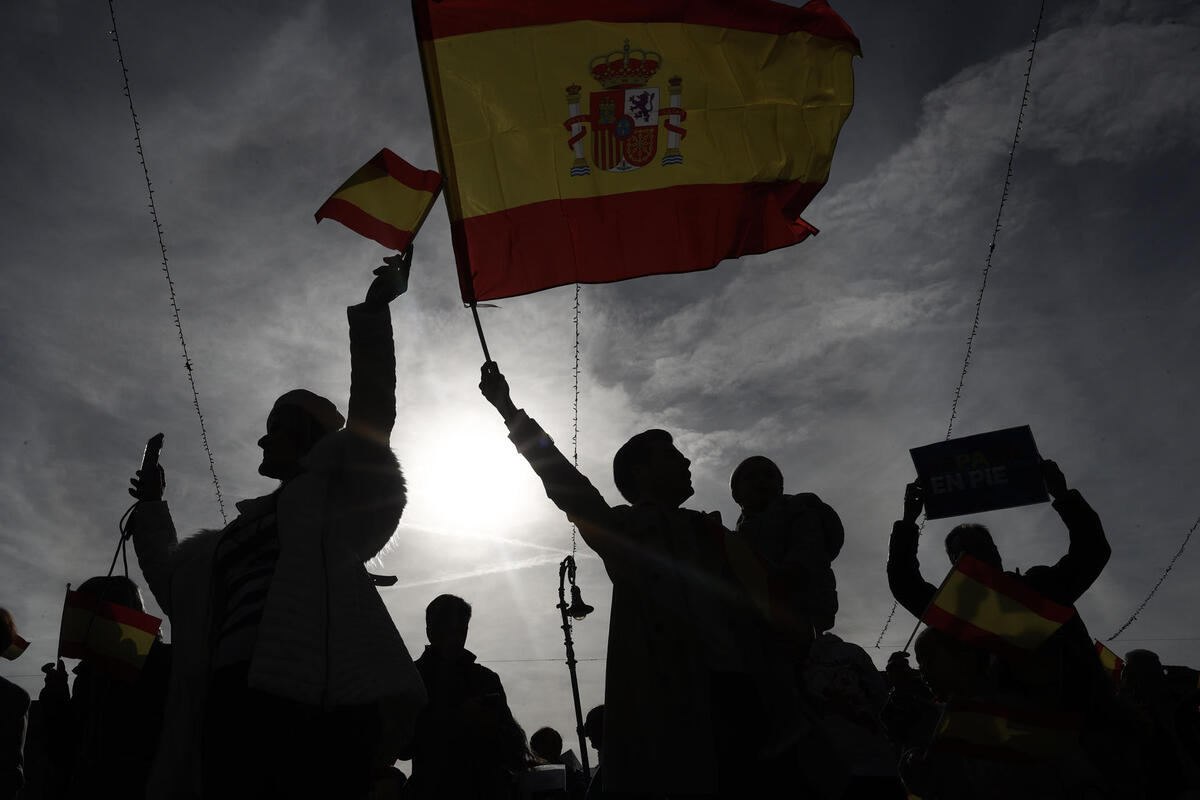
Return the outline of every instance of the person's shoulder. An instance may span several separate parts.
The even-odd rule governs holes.
[[[0,703],[4,708],[12,710],[19,714],[23,714],[28,711],[30,703],[30,695],[20,686],[0,676]]]

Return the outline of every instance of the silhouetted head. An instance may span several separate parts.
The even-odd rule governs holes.
[[[17,638],[17,629],[11,613],[6,609],[0,607],[0,652],[7,650]]]
[[[977,523],[963,523],[953,528],[947,535],[945,541],[946,552],[951,562],[956,562],[961,555],[965,553],[999,570],[1003,570],[1001,557],[987,528]]]
[[[593,748],[599,752],[603,740],[604,720],[604,705],[602,704],[591,709],[586,715],[583,726],[583,733]]]
[[[267,419],[267,433],[257,441],[264,453],[258,470],[261,475],[286,481],[302,472],[300,461],[323,436],[342,427],[345,421],[332,402],[307,390],[297,389],[288,392],[277,399]]]
[[[460,597],[444,593],[435,598],[426,608],[426,630],[429,643],[435,652],[444,656],[451,656],[464,650],[472,610],[470,605]]]
[[[1143,649],[1136,649],[1128,652],[1125,657],[1125,663],[1120,674],[1120,689],[1123,695],[1136,697],[1149,698],[1161,692],[1166,686],[1164,671],[1160,658],[1155,652]]]
[[[732,498],[743,509],[743,516],[751,516],[760,512],[772,501],[783,494],[783,478],[781,469],[770,459],[760,454],[744,459],[731,474],[730,483]]]
[[[557,761],[562,756],[563,741],[561,736],[554,728],[544,727],[536,731],[529,739],[530,748],[534,754],[546,761],[551,762]]]
[[[96,597],[107,602],[145,612],[145,604],[138,585],[126,576],[115,575],[93,577],[86,580],[76,590],[92,597]]]
[[[635,435],[618,450],[613,459],[614,480],[618,490],[629,503],[655,502],[674,507],[680,505],[694,493],[691,481],[690,462],[674,445],[671,435],[664,430],[652,429]]]
[[[976,695],[986,672],[988,657],[987,652],[973,647],[937,629],[927,627],[918,635],[914,644],[914,653],[924,680],[937,697],[944,699]]]

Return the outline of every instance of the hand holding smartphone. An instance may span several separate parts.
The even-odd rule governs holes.
[[[134,477],[130,479],[131,486],[128,490],[131,496],[140,501],[152,501],[161,500],[165,483],[164,473],[159,463],[159,456],[164,439],[164,434],[158,433],[151,437],[148,441],[142,457],[141,466]]]

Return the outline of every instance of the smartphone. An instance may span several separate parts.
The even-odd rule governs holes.
[[[159,456],[164,439],[164,433],[157,433],[148,440],[142,459],[140,470],[144,476],[149,475],[151,470],[156,470],[158,465]]]

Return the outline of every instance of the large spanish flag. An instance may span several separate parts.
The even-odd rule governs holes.
[[[1062,756],[1077,746],[1083,719],[1081,714],[1062,712],[1050,712],[1018,708],[1006,704],[981,701],[953,701],[947,705],[936,728],[931,747],[991,760],[1012,761],[1026,761]]]
[[[127,678],[135,678],[143,665],[162,623],[161,619],[134,609],[104,601],[97,597],[77,591],[67,591],[60,630],[59,657],[95,659],[116,675]]]
[[[400,251],[405,250],[415,236],[433,204],[441,187],[441,175],[435,171],[418,169],[385,147],[340,186],[322,205],[314,215],[318,223],[324,218],[334,219],[363,236],[373,239],[382,245]]]
[[[799,215],[828,179],[834,146],[853,101],[852,57],[860,52],[856,36],[824,0],[798,7],[758,0],[412,0],[442,173],[447,177],[447,201],[463,301],[496,299],[574,282],[599,283],[645,275],[708,269],[722,260],[796,244],[816,230]]]
[[[1005,655],[1032,651],[1038,647],[1076,613],[1073,608],[1052,602],[1031,589],[1018,579],[988,565],[972,556],[963,554],[950,572],[921,619],[927,624],[944,631],[962,640]]]

